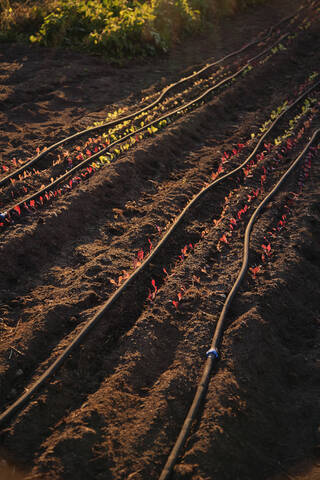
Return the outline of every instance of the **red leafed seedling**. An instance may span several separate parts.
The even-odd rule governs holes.
[[[152,279],[151,282],[152,285],[154,290],[153,291],[152,293],[149,288],[149,294],[147,298],[148,300],[153,301],[155,299],[158,289],[156,285],[156,283],[154,279]]]
[[[219,242],[222,242],[227,244],[229,243],[227,238],[226,235],[227,234],[223,234],[219,240]]]
[[[252,274],[253,279],[256,279],[257,273],[259,273],[259,272],[261,268],[260,264],[259,266],[254,267],[250,267],[249,269]]]

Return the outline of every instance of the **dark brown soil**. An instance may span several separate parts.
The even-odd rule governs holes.
[[[240,268],[244,229],[254,209],[307,143],[315,129],[320,128],[320,87],[309,95],[314,104],[304,112],[300,103],[265,140],[272,143],[292,125],[293,148],[282,151],[283,146],[263,147],[264,156],[255,161],[251,171],[229,179],[207,193],[189,213],[165,245],[46,385],[1,429],[0,479],[37,480],[146,480],[158,478],[180,430],[194,394],[220,311]],[[256,63],[251,71],[175,120],[164,129],[140,141],[113,162],[43,208],[23,216],[0,232],[0,297],[0,395],[2,411],[32,385],[115,290],[119,277],[131,272],[139,250],[153,249],[173,220],[204,185],[210,183],[225,151],[230,154],[222,166],[226,173],[246,159],[255,145],[262,126],[285,100],[292,101],[314,81],[310,76],[320,68],[320,20],[315,1],[293,26],[299,34],[265,61]],[[171,478],[183,480],[314,480],[319,479],[319,406],[320,170],[319,149],[312,152],[311,166],[305,158],[256,222],[251,238],[250,269],[259,268],[256,275],[249,271],[229,311],[221,348],[221,357],[209,385],[207,396]],[[131,110],[146,96],[150,96],[209,61],[237,49],[299,6],[300,1],[282,0],[226,21],[204,37],[178,45],[170,56],[119,67],[109,65],[99,58],[68,52],[7,44],[0,53],[1,149],[3,156],[0,166],[9,164],[13,157],[25,159],[34,155],[37,147],[43,148],[120,108]],[[258,51],[258,47],[229,62],[232,72]],[[153,301],[147,299],[153,279],[158,290]],[[6,207],[7,190],[3,189],[1,211]],[[42,172],[50,178],[49,158]],[[260,197],[247,199],[257,187]],[[230,218],[237,218],[236,227],[231,231]],[[227,232],[228,245],[221,240]],[[170,102],[179,99],[173,93]]]

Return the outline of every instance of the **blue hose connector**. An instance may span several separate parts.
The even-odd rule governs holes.
[[[219,354],[217,350],[217,349],[212,348],[214,349],[209,349],[206,353],[207,358],[212,357],[214,357],[217,361],[219,358]]]

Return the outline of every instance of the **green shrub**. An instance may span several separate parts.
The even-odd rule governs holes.
[[[185,35],[195,33],[211,15],[229,14],[237,7],[244,7],[256,3],[260,3],[265,0],[124,0],[76,0],[16,1],[11,4],[9,0],[0,0],[0,41],[27,41],[37,44],[57,47],[65,46],[100,53],[115,60],[141,55],[154,54],[158,51],[167,51],[171,44],[178,41]]]

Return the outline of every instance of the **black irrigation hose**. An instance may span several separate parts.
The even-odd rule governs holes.
[[[190,431],[193,422],[197,414],[200,404],[205,398],[208,385],[212,369],[219,357],[218,348],[222,339],[225,320],[228,311],[232,301],[237,292],[244,277],[247,272],[249,257],[250,236],[254,222],[261,211],[279,189],[284,182],[305,154],[320,132],[320,128],[313,133],[309,142],[287,170],[282,176],[275,186],[254,211],[246,227],[244,239],[242,267],[234,284],[225,302],[216,326],[210,349],[207,352],[207,358],[201,379],[191,406],[185,419],[184,423],[177,440],[169,456],[165,466],[158,480],[168,480],[183,446]]]
[[[80,344],[83,339],[100,320],[109,308],[120,296],[123,292],[133,281],[138,275],[151,261],[180,223],[185,215],[190,209],[203,195],[225,179],[229,177],[243,168],[247,164],[257,151],[266,137],[284,115],[313,90],[320,84],[320,80],[317,83],[308,89],[295,100],[291,105],[287,107],[281,115],[273,122],[269,128],[260,139],[253,151],[241,165],[227,174],[216,180],[197,194],[186,206],[174,221],[169,229],[147,258],[144,261],[120,287],[114,292],[93,317],[93,318],[86,323],[81,330],[72,341],[53,363],[39,378],[33,385],[12,404],[0,415],[0,426],[9,420],[16,411],[21,408],[26,401],[30,398],[32,394],[36,392],[58,369],[71,352]]]
[[[5,213],[7,214],[13,211],[17,206],[22,207],[25,203],[35,199],[50,190],[55,186],[63,181],[73,173],[91,162],[98,157],[106,153],[113,147],[118,144],[123,142],[154,125],[175,115],[202,100],[208,95],[223,85],[239,76],[252,63],[271,50],[285,38],[290,34],[288,33],[284,34],[275,42],[269,47],[257,55],[248,60],[248,62],[236,72],[208,89],[195,99],[192,100],[184,105],[177,108],[152,121],[140,128],[122,137],[98,152],[92,155],[91,157],[84,160],[53,181],[53,182],[25,198],[9,209]]]
[[[283,19],[269,29],[265,37],[252,41],[241,48],[228,54],[220,59],[203,67],[202,69],[164,88],[162,92],[155,101],[139,110],[128,115],[106,123],[80,131],[53,144],[48,147],[32,159],[10,174],[0,180],[0,187],[27,168],[36,163],[36,162],[47,154],[61,145],[90,132],[96,131],[107,127],[111,127],[123,122],[131,119],[147,110],[151,109],[159,103],[165,97],[168,92],[177,86],[194,78],[208,69],[218,65],[228,59],[241,53],[252,46],[265,40],[270,37],[273,30],[279,26],[279,25],[288,21],[302,11],[308,7],[306,6],[299,8],[295,13]]]

